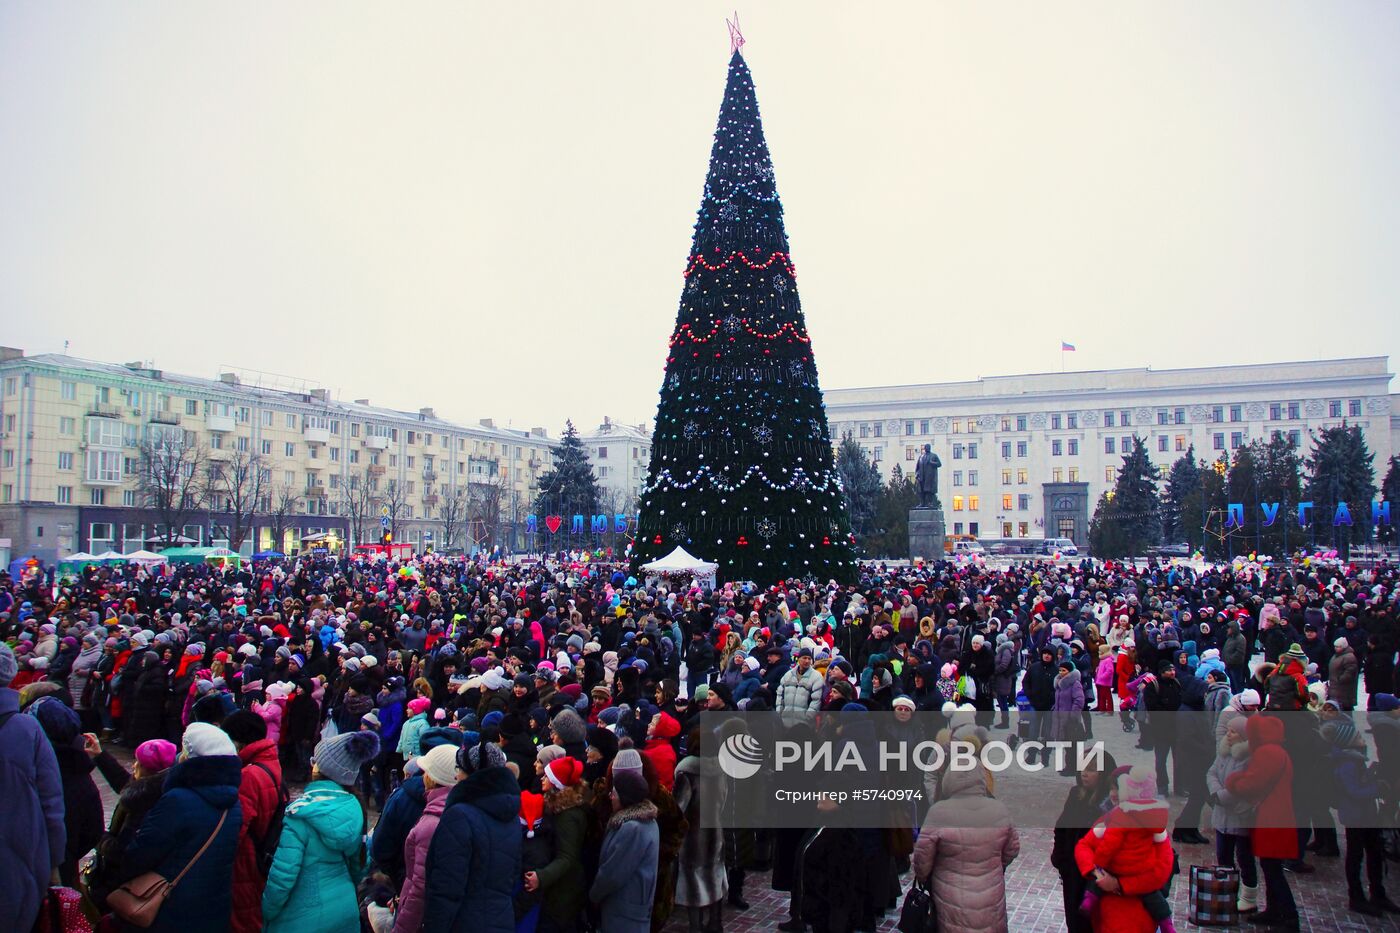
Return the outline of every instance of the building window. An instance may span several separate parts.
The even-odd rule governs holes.
[[[954,444],[952,447],[952,454],[954,459],[963,459],[964,448],[962,444]]]
[[[1175,435],[1175,450],[1178,452],[1184,452],[1187,448],[1187,437],[1184,435]]]
[[[137,494],[135,490],[128,490],[123,490],[123,505],[127,507],[135,507],[137,503]]]
[[[1079,467],[1070,467],[1068,470],[1068,482],[1079,482]]]
[[[978,443],[969,443],[967,446],[967,455],[968,459],[978,459]]]
[[[872,430],[873,436],[878,438],[883,436],[883,422],[877,422],[872,425]]]
[[[1156,414],[1157,416],[1157,424],[1160,426],[1169,424],[1169,412],[1165,409],[1159,409]]]
[[[914,446],[906,446],[905,451],[905,457],[906,461],[912,461],[917,459],[917,448]]]
[[[56,490],[56,503],[61,504],[72,504],[72,499],[73,487],[69,486],[58,486]]]
[[[1016,431],[1027,431],[1027,418],[1023,415],[1016,416]]]
[[[1069,413],[1066,417],[1067,427],[1072,430],[1077,429],[1078,427],[1078,417],[1077,413]]]
[[[905,429],[904,433],[907,435],[914,435],[914,422],[911,420],[905,422]]]
[[[1243,409],[1241,405],[1236,404],[1229,407],[1229,420],[1232,422],[1238,422],[1243,420]]]
[[[1007,416],[1003,416],[1000,421],[1000,430],[1004,432],[1009,432],[1011,429],[1011,419]]]
[[[926,436],[929,432],[929,421],[925,420],[921,420],[919,423],[919,433]]]
[[[1224,410],[1223,406],[1217,405],[1212,407],[1211,412],[1211,421],[1215,423],[1220,423],[1224,421]]]
[[[962,522],[954,522],[954,534],[963,534],[963,527],[964,527]]]
[[[872,462],[878,463],[882,460],[883,448],[882,446],[873,447],[872,454]]]
[[[1058,413],[1050,415],[1050,426],[1052,430],[1060,430],[1062,427],[1062,416]]]
[[[1062,456],[1062,443],[1060,439],[1056,439],[1052,440],[1051,449],[1051,456]]]
[[[1271,403],[1269,407],[1269,420],[1281,420],[1283,416],[1283,406],[1279,403]]]
[[[953,471],[953,475],[952,486],[959,487],[963,485],[963,473],[961,470]]]
[[[963,433],[962,428],[962,422],[954,418],[951,423],[951,433],[955,434],[959,434]]]
[[[293,442],[284,442],[284,457],[291,458],[295,457],[295,446]]]
[[[975,538],[979,533],[979,522],[969,522],[969,534]]]
[[[1017,470],[1017,485],[1027,485],[1029,481],[1028,476],[1028,471],[1025,469]]]
[[[1003,494],[1002,499],[1002,510],[1012,510],[1013,494]]]
[[[970,511],[975,511],[980,509],[980,496],[976,495],[970,495],[968,501],[968,506]]]
[[[1068,456],[1077,456],[1079,453],[1079,440],[1075,438],[1071,438],[1068,442]]]
[[[978,486],[978,470],[970,470],[968,473],[968,485],[973,486]]]
[[[1166,435],[1162,435],[1157,438],[1159,452],[1168,452],[1169,439]]]
[[[1362,413],[1361,399],[1353,399],[1348,401],[1348,413],[1349,417],[1359,417]]]
[[[1212,445],[1214,450],[1225,450],[1225,434],[1222,432],[1215,432],[1212,437]]]
[[[76,383],[69,381],[62,381],[60,385],[60,392],[62,400],[74,400],[76,397]]]
[[[1300,446],[1301,442],[1301,432],[1295,429],[1287,432],[1288,439],[1291,445],[1296,448]]]
[[[1003,469],[1001,472],[1001,483],[1004,485],[1010,485],[1012,481],[1012,471],[1009,469]]]
[[[1105,427],[1115,427],[1115,411],[1109,410],[1103,411],[1103,421]]]
[[[602,446],[597,449],[597,453],[598,459],[607,459],[608,455],[608,450],[606,446]]]
[[[72,417],[60,417],[59,422],[59,431],[60,435],[71,436],[75,433],[75,419]]]
[[[978,430],[977,423],[977,419],[973,418],[968,418],[966,421],[966,427],[967,433],[973,433]]]
[[[1063,481],[1063,469],[1057,467],[1052,469],[1052,482],[1059,483]]]
[[[1116,454],[1116,441],[1114,437],[1109,436],[1104,438],[1104,452],[1107,454]]]
[[[1300,416],[1300,406],[1298,402],[1290,402],[1287,406],[1287,417],[1291,420],[1297,420]]]
[[[1002,459],[1010,459],[1011,455],[1012,446],[1011,442],[1002,442],[1001,447],[1001,455]]]
[[[58,455],[58,470],[72,471],[73,467],[73,452],[60,452]]]
[[[1105,468],[1105,482],[1111,484],[1116,483],[1116,467],[1110,466]]]
[[[1236,431],[1231,433],[1230,444],[1231,442],[1231,449],[1237,450],[1244,446],[1244,433]]]
[[[271,456],[272,446],[272,441],[264,439],[260,443],[260,451],[263,456]]]
[[[90,490],[90,505],[105,505],[105,489],[101,488],[94,488]]]
[[[869,426],[865,423],[859,423],[859,438],[865,438],[869,437]]]
[[[964,497],[960,495],[952,496],[953,509],[956,513],[964,510]]]
[[[1173,415],[1173,423],[1179,425],[1186,424],[1186,410],[1182,407],[1174,408]]]
[[[1016,446],[1016,454],[1018,458],[1025,458],[1028,453],[1028,443],[1024,441],[1019,441]]]

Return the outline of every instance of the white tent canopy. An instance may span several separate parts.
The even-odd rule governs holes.
[[[165,563],[167,559],[159,554],[146,550],[139,550],[126,555],[126,561],[147,564]]]
[[[700,577],[713,577],[717,570],[717,564],[699,559],[687,552],[683,547],[677,546],[671,553],[664,557],[643,565],[641,569],[645,572],[659,575],[690,574]]]
[[[91,558],[96,561],[112,561],[125,560],[125,555],[112,550],[107,551],[96,555]]]
[[[82,562],[91,561],[95,559],[94,555],[90,553],[80,551],[60,559],[60,563],[77,562]]]

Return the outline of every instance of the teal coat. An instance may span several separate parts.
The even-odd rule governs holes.
[[[263,895],[262,906],[266,933],[341,933],[359,929],[359,914],[355,886],[362,875],[365,816],[358,799],[331,781],[320,780],[307,785],[302,796],[288,806],[276,854]]]

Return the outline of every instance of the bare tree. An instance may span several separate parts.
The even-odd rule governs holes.
[[[488,547],[499,542],[507,487],[503,477],[493,474],[488,481],[469,484],[467,513],[468,536],[472,545],[478,547]]]
[[[286,533],[292,526],[292,517],[300,512],[300,496],[294,488],[289,485],[283,484],[271,496],[269,506],[266,510],[272,534],[272,550],[283,551]]]
[[[381,512],[386,508],[390,526],[390,531],[397,536],[402,521],[409,516],[409,495],[407,489],[407,484],[395,479],[391,479],[386,482],[383,493],[380,498]]]
[[[138,492],[146,507],[156,512],[159,522],[158,536],[163,547],[170,547],[181,533],[186,520],[200,509],[203,503],[209,453],[193,432],[184,432],[177,428],[152,430],[139,446]]]
[[[341,489],[341,510],[347,519],[351,538],[351,547],[365,542],[365,535],[377,506],[378,494],[373,480],[366,466],[361,468],[360,472],[350,474]]]
[[[442,547],[447,548],[453,547],[456,538],[460,533],[468,517],[467,496],[465,487],[457,487],[442,491],[437,517],[443,528],[443,536]]]
[[[212,508],[223,512],[227,528],[230,549],[237,551],[254,530],[257,514],[271,484],[271,471],[260,454],[237,450],[225,461],[211,461],[209,465],[209,480],[208,491]]]

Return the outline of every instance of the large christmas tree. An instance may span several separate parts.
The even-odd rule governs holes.
[[[856,573],[853,539],[834,465],[832,446],[809,335],[806,330],[770,158],[762,130],[753,83],[744,59],[736,48],[729,64],[728,77],[661,391],[648,482],[642,495],[633,566],[664,556],[679,544],[697,556],[717,562],[721,580],[752,580],[766,585],[792,576],[851,581]]]

